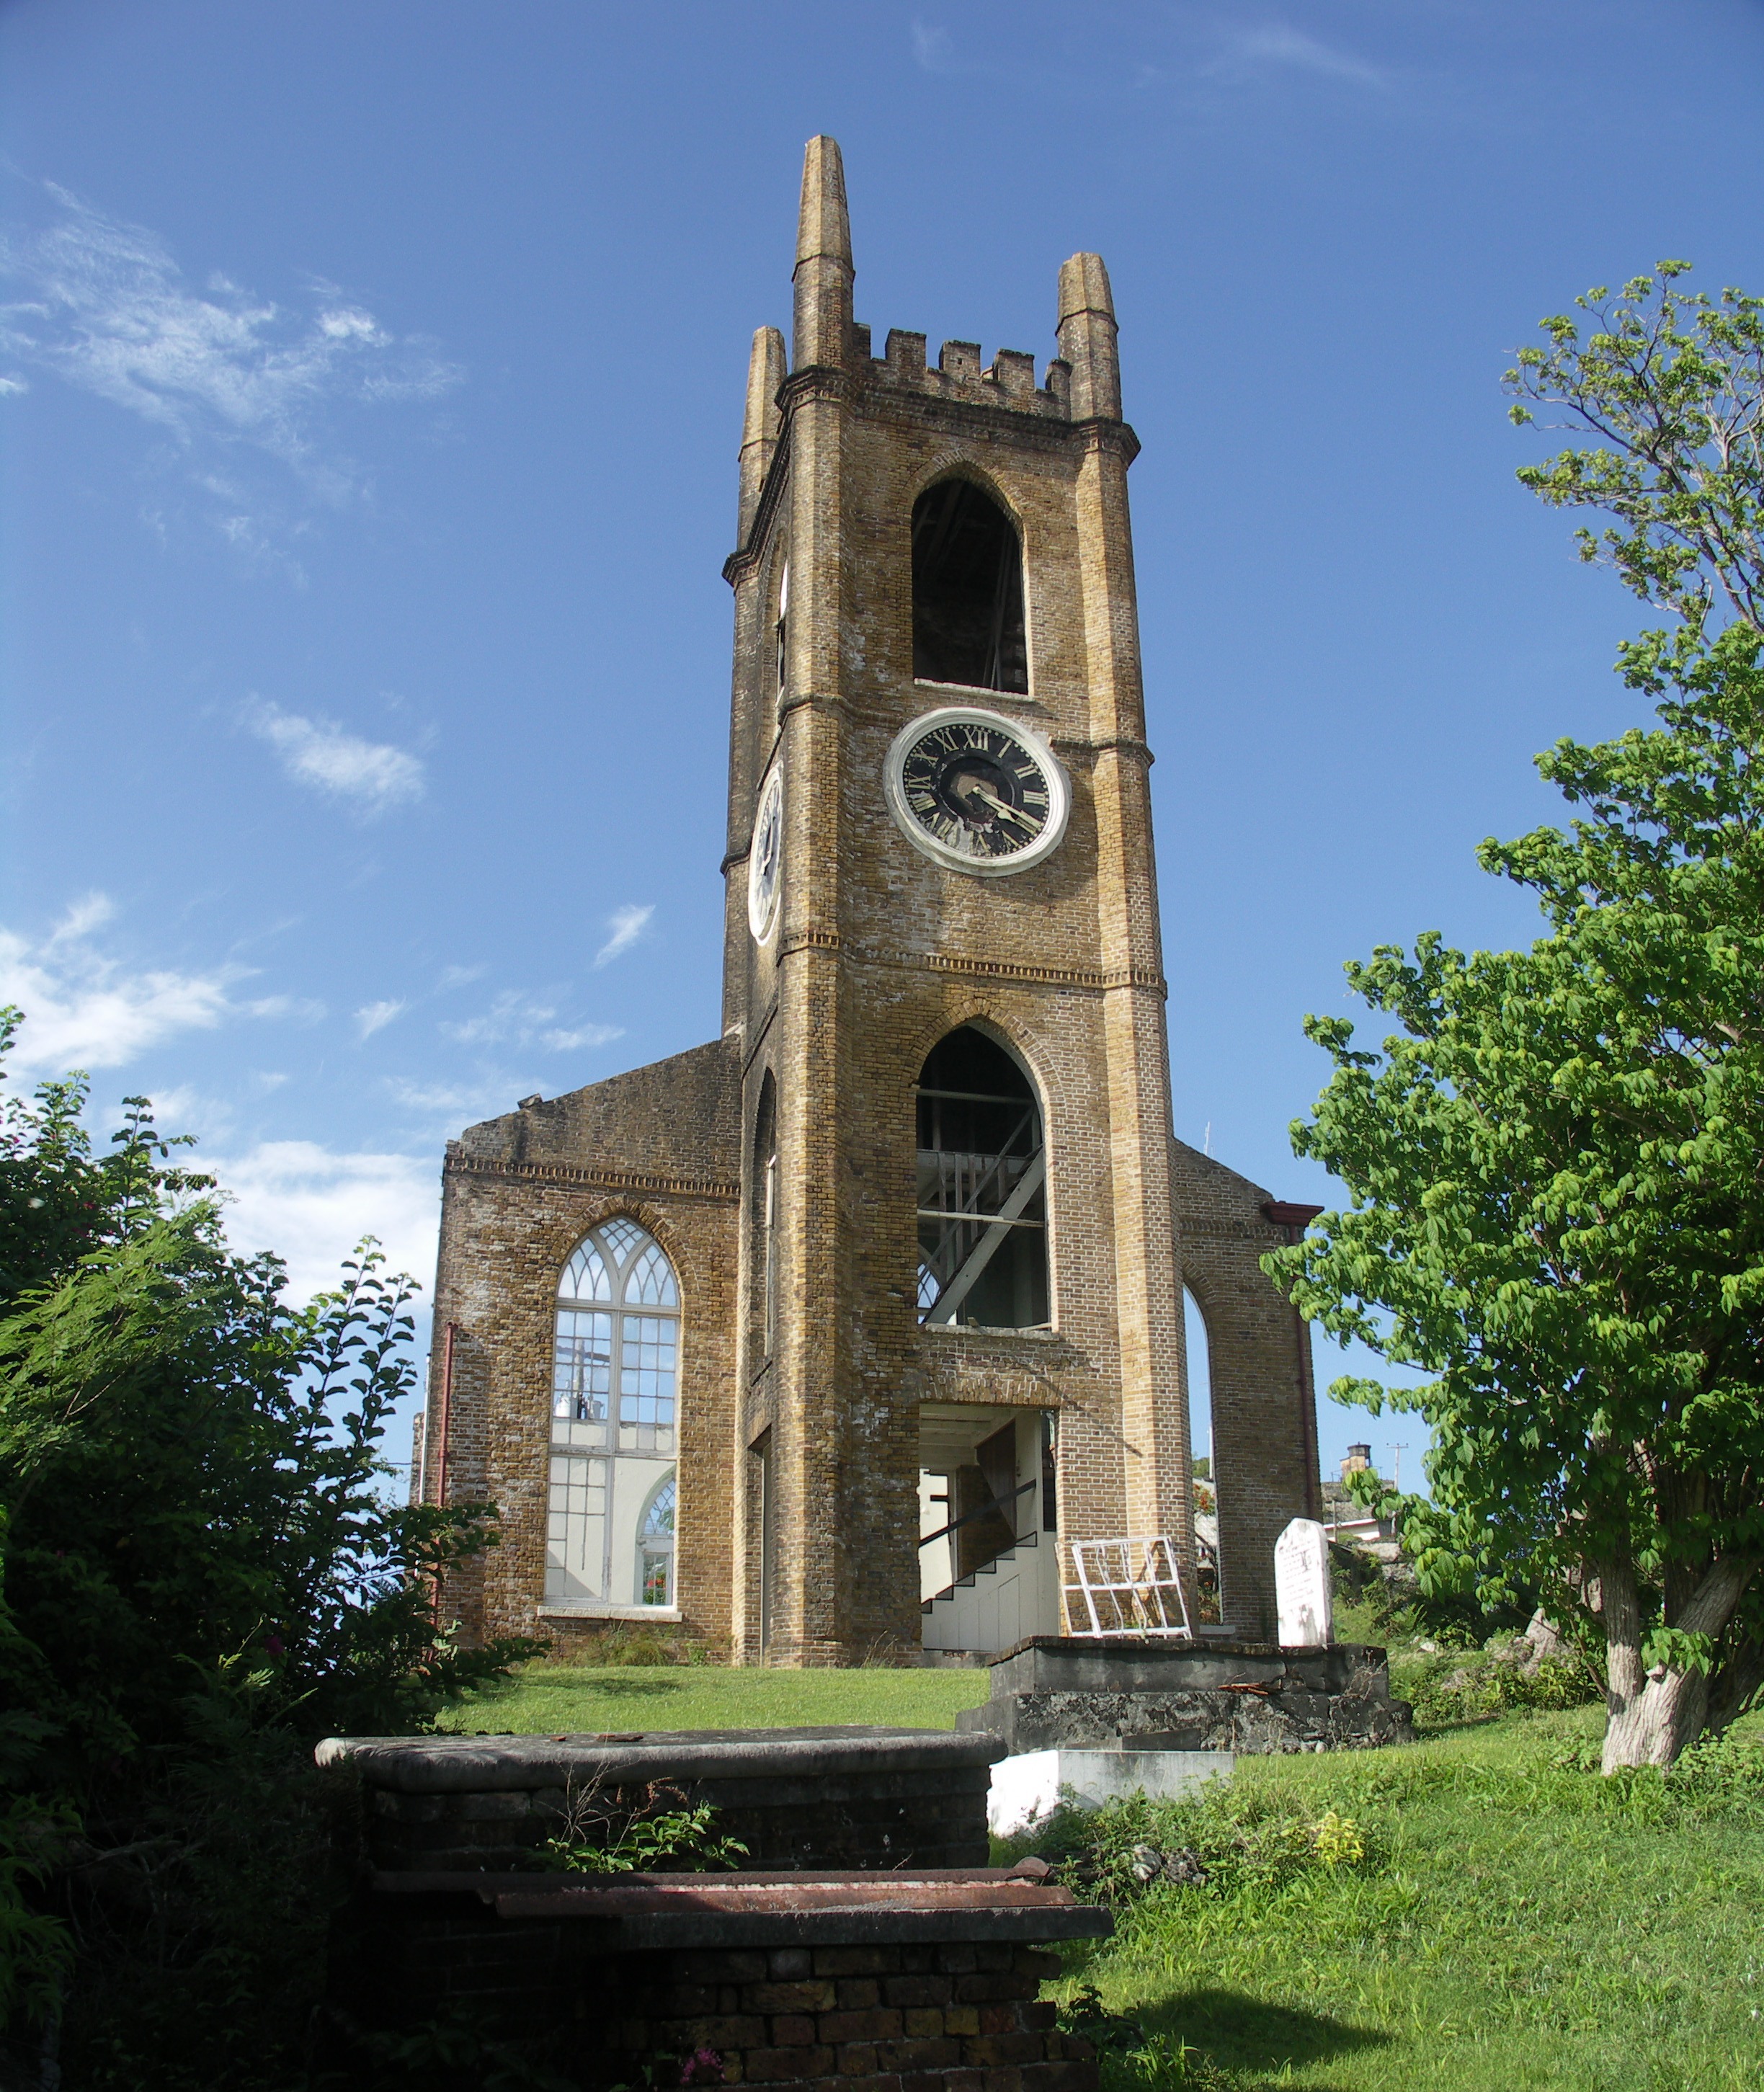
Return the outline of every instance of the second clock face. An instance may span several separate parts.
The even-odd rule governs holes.
[[[896,821],[919,848],[939,862],[984,876],[1014,872],[1044,858],[1061,840],[1070,804],[1066,781],[1059,764],[1038,737],[997,713],[953,707],[923,715],[898,735],[889,753],[884,780]]]
[[[782,819],[782,764],[774,768],[763,786],[758,802],[748,864],[748,906],[750,931],[754,939],[763,944],[770,935],[777,917],[783,841]]]

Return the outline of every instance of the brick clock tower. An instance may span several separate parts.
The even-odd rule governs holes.
[[[1122,417],[1114,309],[1102,260],[1079,254],[1060,270],[1057,356],[1039,383],[1030,355],[951,341],[928,368],[923,336],[893,331],[880,357],[853,313],[853,258],[838,147],[819,137],[806,148],[790,347],[769,326],[754,337],[741,453],[730,750],[723,1037],[710,1045],[469,1129],[447,1152],[430,1403],[419,1431],[417,1474],[426,1497],[497,1502],[504,1540],[446,1594],[468,1632],[546,1632],[561,1642],[646,1623],[739,1661],[819,1665],[985,1654],[1065,1624],[1074,1541],[1167,1535],[1195,1619],[1217,1606],[1241,1636],[1273,1632],[1273,1540],[1318,1492],[1308,1335],[1257,1263],[1308,1216],[1174,1140],[1126,473],[1139,444]],[[1215,1513],[1195,1519],[1183,1290],[1206,1331]]]

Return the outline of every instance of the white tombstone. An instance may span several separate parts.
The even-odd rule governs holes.
[[[1326,1647],[1332,1640],[1332,1609],[1328,1540],[1324,1526],[1314,1520],[1301,1518],[1291,1522],[1275,1544],[1275,1570],[1279,1642],[1282,1647]]]

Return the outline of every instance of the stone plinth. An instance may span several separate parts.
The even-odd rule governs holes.
[[[1374,1747],[1414,1739],[1410,1707],[1390,1698],[1385,1651],[1358,1644],[1303,1650],[1248,1643],[1121,1638],[1035,1637],[1004,1653],[991,1664],[991,1698],[957,1717],[960,1732],[996,1735],[1010,1754],[1065,1749],[1273,1753]]]
[[[319,1763],[348,1765],[361,1782],[366,1862],[379,1871],[505,1871],[538,1866],[539,1849],[564,1821],[572,1796],[634,1808],[656,1783],[716,1809],[715,1832],[744,1843],[750,1865],[772,1869],[984,1866],[988,1856],[986,1814],[990,1766],[1009,1747],[997,1736],[865,1727],[789,1730],[330,1739],[318,1748]]]

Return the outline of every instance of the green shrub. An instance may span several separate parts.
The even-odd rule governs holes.
[[[1485,1720],[1520,1709],[1557,1711],[1593,1703],[1602,1697],[1599,1684],[1589,1666],[1581,1661],[1546,1657],[1528,1670],[1503,1653],[1444,1649],[1435,1653],[1392,1654],[1392,1690],[1412,1705],[1418,1720],[1428,1726]]]
[[[1307,1874],[1376,1870],[1380,1864],[1376,1836],[1361,1822],[1331,1807],[1319,1813],[1290,1791],[1260,1783],[1213,1782],[1194,1799],[1155,1799],[1139,1793],[1109,1803],[1091,1816],[1064,1810],[1041,1832],[1036,1843],[1049,1857],[1058,1853],[1061,1878],[1087,1895],[1118,1907],[1152,1895],[1199,1894],[1217,1900],[1269,1894]]]
[[[322,1972],[335,1790],[311,1765],[317,1735],[421,1728],[450,1698],[543,1645],[521,1640],[466,1652],[435,1627],[433,1591],[450,1563],[495,1542],[491,1507],[405,1506],[389,1497],[381,1446],[392,1408],[411,1388],[409,1281],[387,1277],[366,1244],[335,1294],[290,1308],[278,1260],[231,1255],[206,1180],[173,1167],[144,1100],[133,1100],[109,1156],[94,1159],[80,1122],[86,1089],[77,1077],[0,1107],[0,1779],[17,1801],[0,1830],[0,2023],[2,2079],[42,2028],[43,2069],[86,2088],[278,2088],[293,2082]],[[16,1028],[16,1013],[0,1012],[0,1055]]]

